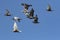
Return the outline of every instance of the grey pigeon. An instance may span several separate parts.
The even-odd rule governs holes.
[[[38,23],[38,19],[37,15],[36,15],[33,20],[34,20],[33,23]]]
[[[22,6],[24,6],[24,8],[28,10],[29,7],[33,5],[30,5],[25,3],[21,3]]]
[[[11,16],[10,12],[8,12],[10,11],[6,9],[6,13],[5,16]]]
[[[49,6],[48,4],[47,11],[52,11],[50,4]]]
[[[30,19],[33,19],[34,15],[34,10],[33,7],[30,11],[29,16]]]

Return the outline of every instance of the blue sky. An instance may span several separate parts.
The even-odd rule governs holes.
[[[60,40],[60,5],[59,7],[60,0],[0,0],[0,40]],[[33,24],[32,22],[33,20],[26,18],[26,17],[21,11],[24,9],[22,5],[21,7],[21,3],[26,3],[34,5],[28,9],[34,8],[33,9],[35,10],[35,16],[37,13],[39,20],[40,23],[38,24]],[[16,33],[12,32],[13,28],[14,21],[11,19],[15,16],[17,16],[21,18],[22,19],[21,22],[17,22],[17,23],[19,30],[23,31],[20,33]],[[5,16],[4,15],[6,11],[5,9],[8,9],[12,15],[12,16],[9,17]],[[48,5],[49,4],[50,4],[52,8],[52,10],[55,10],[51,12],[47,12],[46,9]]]

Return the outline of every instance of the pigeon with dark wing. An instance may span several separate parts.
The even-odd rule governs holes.
[[[24,8],[28,10],[29,7],[33,5],[29,5],[25,3],[21,3],[22,6],[24,6]]]
[[[30,11],[29,18],[32,19],[33,19],[34,15],[34,10],[33,7]]]
[[[10,12],[8,12],[10,11],[6,9],[6,13],[5,16],[11,16]]]
[[[14,17],[13,20],[16,21],[20,22],[21,19],[18,17]]]
[[[47,11],[52,11],[51,8],[50,4],[49,6],[48,4]]]
[[[38,19],[37,15],[36,15],[33,20],[34,20],[33,23],[38,23]]]

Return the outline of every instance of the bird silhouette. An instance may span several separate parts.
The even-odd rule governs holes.
[[[33,19],[34,15],[34,9],[32,8],[29,13],[29,18],[32,19]]]
[[[52,11],[50,4],[49,6],[48,4],[47,11]]]
[[[33,24],[34,23],[38,23],[38,19],[37,14],[34,18]]]
[[[21,19],[18,17],[14,17],[13,20],[16,21],[20,22]]]
[[[25,3],[21,3],[22,6],[24,6],[24,8],[28,10],[29,7],[33,5],[30,5]]]
[[[8,9],[6,9],[6,13],[5,16],[11,16],[11,15]]]

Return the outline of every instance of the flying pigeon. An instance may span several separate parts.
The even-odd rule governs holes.
[[[29,13],[29,18],[32,19],[33,19],[34,15],[34,9],[32,8]]]
[[[48,4],[47,11],[52,11],[51,8],[50,4],[49,6]]]
[[[21,19],[18,17],[14,17],[13,20],[16,21],[20,22]]]
[[[28,10],[29,7],[33,5],[29,5],[25,3],[21,3],[22,6],[24,6],[24,8]]]
[[[10,11],[6,9],[6,13],[5,16],[11,16],[10,12],[8,12]]]
[[[18,30],[18,26],[17,26],[16,22],[14,22],[13,31],[13,32],[23,32],[21,31]]]
[[[38,19],[37,15],[36,15],[33,20],[34,20],[33,23],[38,23]]]

